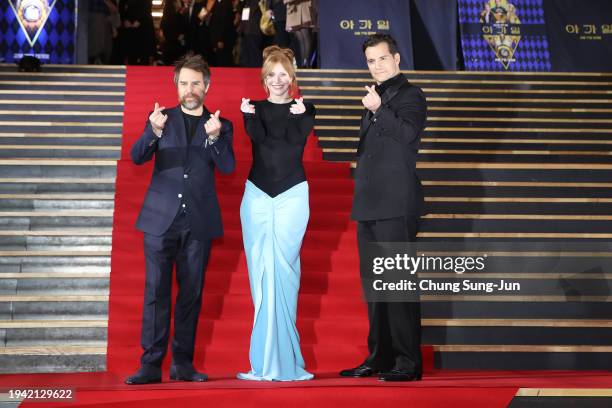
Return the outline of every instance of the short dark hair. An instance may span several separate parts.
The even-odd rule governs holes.
[[[177,87],[178,85],[178,81],[181,69],[186,68],[191,69],[197,72],[201,72],[203,74],[203,78],[205,85],[209,83],[211,74],[209,66],[202,56],[197,54],[186,54],[175,63],[174,74],[174,82]]]
[[[389,51],[393,55],[399,53],[396,41],[391,35],[387,34],[376,33],[369,36],[363,44],[362,49],[363,53],[368,47],[373,47],[383,42],[388,44]]]

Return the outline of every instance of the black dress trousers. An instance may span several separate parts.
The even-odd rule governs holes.
[[[144,303],[141,342],[144,351],[141,360],[143,366],[160,367],[167,350],[170,331],[170,324],[173,266],[176,265],[176,279],[179,287],[174,312],[174,337],[172,345],[173,361],[175,365],[192,365],[198,319],[201,306],[205,270],[211,247],[211,240],[196,240],[190,230],[187,214],[180,210],[169,229],[161,237],[145,233],[144,238],[144,247],[146,266],[145,297]]]
[[[369,328],[368,343],[369,355],[364,363],[377,370],[386,371],[394,368],[418,374],[422,373],[421,338],[421,317],[420,302],[368,302],[368,310]],[[418,231],[418,218],[410,216],[380,220],[364,221],[358,221],[357,233],[360,262],[366,262],[366,247],[368,242],[414,242]]]

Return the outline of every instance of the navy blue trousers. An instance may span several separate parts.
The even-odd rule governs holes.
[[[180,366],[190,366],[193,362],[196,332],[201,305],[205,271],[211,247],[211,240],[202,241],[194,238],[190,230],[186,214],[180,211],[170,228],[161,237],[145,233],[144,240],[144,247],[146,266],[146,276],[141,338],[141,344],[144,351],[141,360],[142,366],[160,367],[166,353],[170,334],[172,282],[173,266],[176,266],[176,277],[178,289],[174,313],[174,335],[172,346],[173,364]]]

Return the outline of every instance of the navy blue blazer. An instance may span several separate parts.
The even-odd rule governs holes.
[[[229,173],[234,170],[235,160],[232,147],[233,127],[231,121],[221,118],[222,127],[219,138],[213,145],[206,142],[207,138],[204,129],[204,124],[211,114],[206,108],[190,145],[188,147],[184,120],[179,106],[162,111],[169,116],[160,139],[155,135],[148,120],[142,134],[131,149],[131,158],[135,164],[140,165],[154,158],[155,162],[152,176],[142,208],[135,226],[142,231],[159,237],[167,231],[178,212],[180,206],[184,203],[192,233],[197,240],[212,239],[223,235],[221,214],[216,192],[214,173],[215,166],[223,173]]]

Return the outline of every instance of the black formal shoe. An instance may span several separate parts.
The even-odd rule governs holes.
[[[352,377],[356,378],[369,377],[377,373],[377,370],[370,367],[365,364],[363,364],[354,368],[342,370],[338,375],[345,377]]]
[[[142,368],[133,375],[129,377],[125,380],[125,384],[132,385],[140,385],[157,383],[161,383],[161,370],[146,369]]]
[[[172,380],[192,382],[204,382],[208,380],[208,376],[206,374],[197,372],[193,367],[187,366],[171,366],[170,371],[170,379]]]
[[[386,372],[381,373],[378,380],[385,381],[416,381],[421,380],[422,375],[411,371],[406,371],[398,369],[393,369]]]

